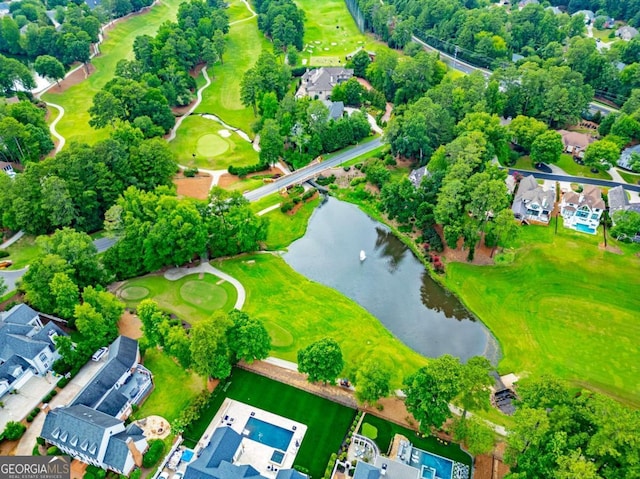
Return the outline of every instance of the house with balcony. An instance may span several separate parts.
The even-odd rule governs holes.
[[[6,312],[0,314],[0,398],[11,391],[19,390],[32,376],[44,376],[50,371],[53,364],[59,357],[54,340],[56,336],[66,334],[57,326],[51,322],[43,324],[38,312],[34,310],[25,304],[18,304]]]
[[[88,464],[128,476],[134,468],[142,466],[142,457],[148,446],[144,433],[138,426],[131,424],[127,426],[125,421],[131,413],[133,405],[139,405],[153,390],[152,374],[139,363],[140,357],[137,341],[120,335],[109,347],[109,352],[105,363],[96,374],[68,405],[48,411],[41,434],[48,444],[54,445],[73,457]]]
[[[329,100],[333,89],[335,86],[348,80],[353,76],[354,70],[350,69],[338,67],[324,67],[312,70],[307,70],[302,76],[300,85],[295,96],[297,99],[307,97],[324,101]]]
[[[569,154],[570,154],[576,159],[582,160],[584,156],[585,151],[589,145],[596,140],[590,135],[573,131],[561,130],[556,131],[561,135],[564,146],[564,151]]]
[[[584,190],[579,193],[571,191],[563,194],[561,205],[561,214],[563,218],[565,227],[581,232],[595,235],[605,208],[605,205],[600,188],[593,185],[585,185]]]
[[[556,193],[554,188],[547,189],[537,183],[536,179],[533,175],[529,175],[520,181],[512,206],[515,218],[528,222],[534,222],[546,225],[548,224],[555,206]]]

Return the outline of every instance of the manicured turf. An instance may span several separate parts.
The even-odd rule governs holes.
[[[367,358],[372,358],[394,371],[393,388],[399,387],[403,378],[425,364],[427,360],[406,346],[392,335],[379,321],[356,303],[332,289],[313,282],[294,271],[278,255],[260,254],[216,262],[215,265],[240,281],[246,289],[247,299],[243,309],[249,314],[266,322],[268,329],[275,325],[279,328],[273,335],[279,338],[283,336],[283,329],[293,337],[292,344],[285,346],[274,346],[271,355],[296,362],[297,351],[315,341],[324,337],[334,338],[342,348],[347,370],[356,367]]]
[[[346,62],[345,56],[360,47],[372,50],[385,46],[360,33],[343,0],[326,0],[319,2],[312,0],[295,0],[296,4],[305,11],[306,16],[305,23],[305,48],[300,57],[307,60],[309,65],[320,66],[332,65],[337,66]]]
[[[246,177],[226,187],[225,189],[231,191],[238,191],[243,193],[247,191],[251,191],[256,189],[264,185],[264,179],[261,177]]]
[[[224,65],[217,65],[209,73],[212,78],[212,83],[203,93],[203,100],[195,112],[215,114],[228,124],[241,129],[252,136],[251,126],[256,120],[251,109],[243,106],[240,99],[240,81],[245,72],[254,65],[263,48],[271,50],[271,46],[257,28],[257,17],[231,26],[227,39],[226,51],[223,57]],[[231,5],[236,5],[240,2],[236,0]]]
[[[365,431],[375,428],[377,433],[376,443],[383,454],[387,453],[388,450],[395,434],[400,434],[408,438],[413,445],[418,448],[453,460],[471,466],[472,460],[470,456],[460,449],[459,445],[452,443],[445,445],[437,440],[434,436],[420,437],[416,432],[372,415],[368,413],[363,420],[360,433],[368,437]]]
[[[251,202],[250,206],[252,211],[255,213],[257,213],[269,207],[282,202],[284,198],[279,194],[281,193],[277,192],[264,197],[257,201]]]
[[[86,142],[91,144],[108,136],[110,128],[105,128],[95,131],[88,124],[90,118],[88,112],[94,96],[114,75],[116,65],[119,60],[133,57],[132,46],[136,37],[145,34],[154,35],[161,24],[167,20],[174,20],[181,0],[164,0],[146,13],[134,16],[120,22],[113,29],[108,30],[105,42],[100,45],[101,54],[90,62],[95,66],[96,70],[85,81],[73,86],[61,94],[49,93],[43,96],[44,100],[63,106],[66,113],[57,126],[58,132],[67,139],[67,144],[72,140]],[[51,91],[55,92],[56,86]]]
[[[625,181],[630,184],[634,184],[635,185],[640,183],[640,174],[634,174],[616,167],[617,171],[624,180]]]
[[[448,264],[445,282],[494,333],[500,342],[504,356],[499,366],[500,373],[539,374],[553,374],[587,387],[607,393],[636,406],[640,405],[640,349],[637,344],[640,333],[640,296],[640,258],[636,255],[638,247],[616,244],[625,254],[604,251],[598,247],[603,236],[593,236],[568,230],[560,225],[556,236],[553,227],[522,227],[514,262],[492,267],[454,263]]]
[[[6,270],[14,270],[23,268],[32,262],[41,253],[41,249],[35,242],[35,236],[23,236],[22,238],[12,245],[5,249],[9,252],[9,256],[1,259],[13,261],[13,265]]]
[[[192,441],[198,440],[226,397],[242,402],[307,425],[307,431],[295,460],[294,464],[308,469],[312,477],[317,478],[322,477],[330,455],[338,450],[347,431],[355,416],[354,410],[282,383],[239,369],[234,369],[226,391],[216,389],[216,395],[197,423],[185,431],[185,437],[189,439],[185,444],[193,445]]]
[[[266,243],[267,249],[272,250],[279,250],[284,249],[294,241],[300,238],[305,234],[310,217],[320,200],[318,198],[307,202],[293,214],[286,213],[282,213],[279,208],[268,213],[265,217],[269,219],[268,233]]]
[[[573,160],[572,156],[567,154],[562,154],[560,160],[556,165],[571,175],[575,176],[612,180],[611,176],[605,171],[597,173],[591,172],[590,168],[584,165],[580,165]]]
[[[188,404],[205,386],[205,380],[201,377],[186,371],[171,358],[156,349],[150,349],[144,355],[144,366],[152,372],[155,388],[153,392],[134,415],[136,419],[142,418],[152,415],[160,415],[170,422],[174,421]]]
[[[179,164],[214,170],[227,168],[231,165],[238,166],[246,166],[258,162],[258,153],[254,150],[252,145],[234,132],[228,137],[221,136],[219,132],[224,129],[220,124],[212,120],[196,115],[192,115],[184,120],[177,132],[176,138],[169,144],[172,151],[176,154]]]
[[[128,308],[135,308],[138,302],[146,298],[154,299],[162,309],[176,315],[181,319],[191,323],[207,318],[214,312],[221,309],[227,311],[232,309],[237,298],[237,293],[234,287],[228,282],[219,283],[221,279],[210,274],[204,274],[201,280],[197,274],[187,276],[176,281],[170,281],[159,275],[150,275],[126,281],[120,291],[120,296]]]

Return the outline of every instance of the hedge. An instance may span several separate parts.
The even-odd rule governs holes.
[[[162,456],[164,452],[164,444],[162,440],[157,439],[149,441],[149,447],[148,451],[144,454],[143,459],[143,467],[148,468],[152,467],[159,461]]]
[[[244,167],[237,167],[233,165],[229,166],[228,170],[229,174],[236,175],[241,177],[251,173],[259,172],[268,169],[269,165],[262,163],[258,163]]]

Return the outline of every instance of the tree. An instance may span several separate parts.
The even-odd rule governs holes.
[[[35,71],[40,75],[51,80],[55,80],[59,87],[59,81],[65,77],[65,72],[64,65],[54,57],[49,55],[41,55],[36,58],[34,66]]]
[[[297,357],[298,365],[298,371],[308,375],[308,382],[315,382],[322,381],[325,383],[334,381],[344,368],[344,363],[340,347],[336,341],[330,338],[323,338],[298,351]]]
[[[466,364],[462,366],[460,378],[460,402],[463,408],[463,419],[466,419],[467,410],[472,410],[476,411],[489,409],[490,403],[490,387],[495,383],[489,373],[494,369],[490,362],[485,357],[479,356],[474,356],[468,360]]]
[[[19,439],[23,435],[26,430],[26,426],[19,422],[15,421],[8,421],[1,435],[3,439],[10,441],[14,441]]]
[[[262,164],[270,166],[277,163],[283,153],[283,146],[284,140],[280,133],[280,128],[276,121],[271,119],[266,119],[260,133],[260,151],[259,156]]]
[[[616,165],[620,152],[620,148],[614,143],[606,139],[603,139],[590,144],[585,151],[584,160],[584,164],[594,169],[600,171],[606,170]]]
[[[47,212],[51,225],[55,227],[61,227],[70,226],[77,218],[77,213],[67,186],[66,182],[57,176],[52,175],[42,179],[42,197],[41,208]]]
[[[229,351],[226,339],[226,332],[231,323],[223,313],[219,313],[208,319],[196,323],[191,330],[191,344],[190,348],[194,370],[199,374],[206,377],[225,378],[229,376],[231,372],[231,365]]]
[[[257,103],[260,91],[259,78],[256,70],[252,68],[243,75],[240,85],[240,96],[242,104],[247,107],[251,106],[253,109],[254,116],[257,116]]]
[[[352,68],[356,77],[364,78],[366,73],[367,68],[371,62],[370,56],[364,49],[360,49],[351,59],[347,64],[347,68]]]
[[[147,340],[150,347],[156,347],[161,341],[159,330],[159,324],[166,320],[166,316],[159,308],[158,303],[151,299],[144,299],[136,306],[137,314],[142,324],[142,330],[144,335]]]
[[[29,90],[35,87],[35,83],[31,71],[19,61],[0,54],[0,90],[6,95],[14,91],[16,85],[20,85],[24,90]],[[4,16],[2,19],[3,23],[7,20],[12,20],[10,16]]]
[[[614,212],[613,216],[614,226],[610,232],[611,236],[621,241],[630,242],[640,231],[640,213],[632,210],[622,210]]]
[[[182,367],[186,369],[190,367],[192,362],[191,353],[191,345],[189,337],[182,325],[178,325],[170,327],[165,339],[165,348],[168,353],[176,358]]]
[[[268,355],[271,349],[271,339],[264,325],[260,320],[250,317],[248,314],[238,310],[234,310],[229,313],[229,319],[233,322],[227,332],[227,339],[230,352],[234,363],[243,360],[250,364],[255,360],[265,359]]]
[[[474,456],[491,452],[495,444],[494,433],[486,423],[474,416],[467,419],[456,419],[454,425],[454,439],[465,444],[467,450]]]
[[[114,340],[118,336],[117,323],[110,323],[95,307],[86,302],[76,306],[74,311],[75,325],[77,329],[85,338],[84,342],[87,348],[94,351],[100,347],[106,346]]]
[[[212,40],[213,47],[216,53],[221,64],[224,64],[223,58],[226,48],[226,39],[223,32],[219,29],[214,32]]]
[[[73,276],[73,269],[66,260],[55,254],[45,254],[32,262],[22,280],[22,287],[25,292],[25,298],[26,302],[32,305],[36,310],[47,313],[55,312],[56,306],[55,298],[51,290],[50,284],[53,278],[56,273],[64,273],[71,277]]]
[[[66,273],[55,273],[49,284],[54,300],[55,306],[54,313],[61,317],[61,318],[68,319],[72,318],[75,306],[79,303],[79,290],[77,286]]]
[[[404,391],[406,395],[405,404],[408,410],[419,423],[420,431],[429,432],[432,427],[440,428],[451,415],[449,408],[450,401],[455,398],[459,391],[460,386],[461,366],[459,359],[449,355],[444,355],[430,361],[427,365],[405,379],[404,384]]]
[[[355,395],[359,402],[366,404],[374,404],[379,399],[387,396],[390,391],[391,371],[373,359],[367,359],[357,370],[355,379],[356,389]]]
[[[533,143],[536,138],[547,130],[547,126],[542,122],[533,118],[521,115],[519,115],[510,123],[509,130],[513,137],[515,143],[522,147],[527,152],[531,152]]]
[[[544,163],[548,164],[557,163],[564,149],[564,144],[561,135],[555,131],[549,130],[542,133],[535,138],[531,146],[531,159],[536,164]]]

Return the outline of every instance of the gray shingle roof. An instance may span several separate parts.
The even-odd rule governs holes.
[[[47,342],[34,340],[25,336],[11,334],[7,334],[0,330],[0,358],[5,359],[10,357],[16,354],[26,359],[33,359],[37,357],[37,355],[45,349],[49,348],[49,343]]]
[[[91,382],[88,383],[72,402],[73,405],[79,404],[83,404],[90,407],[97,407],[100,402],[123,375],[127,371],[136,365],[138,349],[137,341],[120,335],[109,347],[109,353],[107,361],[102,367]]]
[[[297,471],[293,469],[289,469],[283,470],[281,468],[276,476],[276,479],[306,479],[309,477],[308,476]]]
[[[38,313],[27,305],[23,303],[16,305],[8,311],[2,314],[2,320],[5,322],[10,323],[27,325],[35,318],[38,316]]]
[[[311,92],[315,91],[319,91],[319,92],[332,90],[334,86],[343,81],[347,80],[353,76],[353,69],[349,69],[337,67],[325,68],[324,67],[314,70],[310,70],[304,73],[302,77],[303,84],[305,83],[307,91]]]
[[[617,211],[626,209],[628,202],[626,194],[622,186],[616,186],[618,187],[611,188],[608,193],[609,211],[611,215]]]
[[[7,380],[10,384],[18,378],[12,375],[16,367],[20,366],[24,370],[29,369],[30,365],[22,358],[16,355],[13,355],[5,362],[0,366],[0,380]]]
[[[47,414],[41,434],[47,441],[54,444],[63,445],[69,449],[86,456],[97,459],[101,444],[105,435],[105,430],[124,423],[122,421],[83,405],[72,406],[56,408]]]
[[[54,322],[50,322],[45,324],[41,330],[32,336],[32,338],[40,341],[47,342],[51,345],[52,349],[55,349],[55,344],[53,338],[54,337],[53,333],[62,336],[67,334],[59,328]]]
[[[117,416],[118,414],[126,404],[129,399],[121,393],[116,389],[112,389],[100,403],[96,409],[106,414],[113,416]]]
[[[126,442],[128,438],[127,432],[122,432],[111,437],[109,441],[103,462],[106,465],[110,468],[120,471],[124,470],[125,464],[129,453],[129,449]]]

